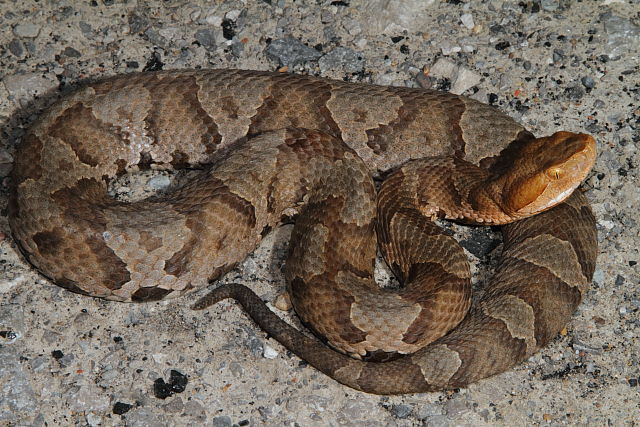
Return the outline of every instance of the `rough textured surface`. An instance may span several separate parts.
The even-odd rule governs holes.
[[[327,53],[339,45],[357,50],[365,59],[364,73],[347,77],[383,83],[447,86],[455,78],[463,83],[468,73],[453,73],[438,80],[417,72],[443,54],[483,78],[469,93],[480,100],[494,102],[539,134],[563,128],[590,131],[602,145],[589,193],[597,216],[601,252],[593,286],[574,321],[552,346],[516,370],[450,395],[434,394],[383,399],[340,389],[311,369],[297,366],[297,359],[286,357],[277,344],[268,344],[243,315],[223,304],[225,322],[205,320],[168,302],[138,308],[80,298],[53,287],[34,285],[39,279],[21,265],[7,238],[3,243],[3,331],[3,338],[37,395],[36,401],[22,393],[24,408],[37,401],[40,410],[11,411],[12,419],[54,423],[79,422],[111,424],[126,418],[128,423],[224,422],[316,423],[411,424],[552,422],[561,423],[625,423],[637,412],[637,270],[635,164],[637,113],[637,27],[630,2],[533,2],[521,5],[496,1],[470,7],[466,4],[418,2],[421,14],[411,7],[384,9],[384,2],[368,2],[366,10],[356,3],[319,6],[286,2],[245,6],[230,2],[214,6],[146,2],[144,7],[114,2],[9,8],[3,17],[3,100],[4,129],[9,152],[34,114],[52,99],[31,97],[86,75],[97,76],[150,67],[180,68],[211,63],[216,66],[275,69],[263,54],[268,42],[289,35]],[[268,254],[263,259],[252,257],[227,278],[235,282],[242,277],[261,287],[261,296],[270,302],[283,287],[280,272],[286,229],[266,241],[259,252]],[[153,382],[171,368],[185,372],[190,380],[184,393],[162,400],[153,396]],[[462,237],[472,251],[495,247],[485,232]],[[194,43],[197,29],[208,29],[215,39],[215,48]],[[13,28],[27,17],[41,30],[36,32]],[[472,14],[475,27],[470,30],[459,21],[464,14]],[[325,76],[346,77],[338,63]],[[137,191],[128,180],[116,192]],[[82,410],[73,399],[87,391]],[[317,68],[313,61],[300,66],[313,74]],[[474,277],[483,277],[483,270],[474,270]]]

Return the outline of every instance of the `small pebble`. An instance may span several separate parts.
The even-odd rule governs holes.
[[[156,191],[160,191],[166,189],[171,183],[171,182],[168,176],[164,175],[158,175],[151,178],[147,181],[147,185],[153,190]]]
[[[560,53],[558,51],[554,51],[553,54],[552,59],[553,57],[553,62],[556,63],[561,62],[564,56]]]
[[[350,35],[355,36],[361,34],[362,30],[360,23],[355,20],[347,20],[343,25],[345,29],[349,32]]]
[[[283,311],[287,311],[291,310],[292,306],[290,296],[288,292],[285,292],[277,296],[274,302],[274,306],[279,310]]]
[[[207,28],[197,30],[194,36],[195,40],[203,46],[206,50],[210,51],[214,51],[216,47],[215,36],[214,32],[208,28]]]
[[[463,49],[459,46],[455,45],[453,45],[449,42],[445,40],[441,45],[441,50],[443,54],[443,55],[448,56],[452,55],[461,51]]]
[[[30,38],[34,38],[38,36],[40,32],[40,26],[30,22],[23,22],[15,26],[13,30],[14,34],[19,37]]]
[[[93,413],[87,413],[85,416],[88,425],[92,427],[96,427],[101,425],[103,420],[100,416]]]
[[[404,404],[400,404],[398,405],[393,405],[391,410],[394,416],[397,418],[403,419],[408,417],[411,413],[413,409],[409,406]]]
[[[363,56],[354,50],[342,47],[338,47],[320,58],[318,62],[321,72],[325,73],[332,70],[339,69],[343,70],[348,73],[356,73],[361,72],[364,68],[364,63]]]
[[[112,412],[117,415],[121,415],[124,414],[130,410],[133,406],[133,405],[117,401],[114,405],[112,409]]]
[[[300,41],[293,38],[290,37],[286,38],[275,40],[266,48],[266,55],[277,62],[281,65],[290,67],[294,67],[307,61],[318,59],[323,55],[320,52],[307,46]]]
[[[165,399],[171,396],[176,393],[181,393],[185,390],[188,383],[188,378],[183,374],[178,371],[172,369],[170,372],[169,382],[165,382],[163,378],[158,378],[154,381],[154,385],[153,389],[155,397],[161,399]]]
[[[63,55],[67,57],[74,58],[78,58],[82,56],[82,54],[77,50],[72,47],[68,46],[63,50],[62,55]]]
[[[226,416],[218,416],[212,419],[212,426],[215,427],[231,427],[233,423],[232,422],[230,417]]]
[[[577,85],[565,89],[565,95],[571,100],[575,100],[575,101],[579,100],[585,95],[585,91],[581,86]]]
[[[15,56],[18,57],[22,57],[25,51],[24,46],[24,45],[21,40],[17,39],[13,39],[13,40],[9,42],[8,47],[9,51]]]
[[[575,339],[573,343],[572,342],[572,347],[575,351],[595,354],[599,354],[602,352],[601,349],[592,347],[579,342]]]
[[[470,13],[466,13],[462,15],[461,15],[460,19],[462,23],[467,29],[471,30],[474,28],[475,24],[473,18],[473,17]]]
[[[80,21],[79,24],[78,24],[81,31],[85,37],[90,36],[93,34],[93,30],[92,26],[88,23],[83,21]]]
[[[320,18],[322,23],[324,24],[328,24],[334,21],[334,16],[332,12],[328,10],[322,10]]]
[[[585,76],[581,78],[581,82],[586,88],[590,89],[594,87],[595,85],[594,79],[589,76]]]
[[[236,362],[231,362],[229,365],[229,369],[233,375],[237,378],[239,378],[243,376],[245,371],[244,372],[244,368],[240,363]]]
[[[263,355],[265,358],[270,359],[275,359],[278,355],[279,353],[273,348],[267,344],[264,344]]]
[[[240,15],[242,11],[237,9],[235,9],[230,11],[225,14],[225,18],[230,20],[233,21],[237,21],[237,20]]]

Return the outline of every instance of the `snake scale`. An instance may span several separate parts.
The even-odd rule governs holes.
[[[93,82],[69,93],[45,111],[27,133],[16,154],[8,216],[15,241],[26,259],[53,282],[74,292],[117,301],[149,301],[177,297],[207,285],[241,262],[285,215],[297,214],[285,274],[293,305],[302,322],[322,338],[308,337],[280,320],[249,288],[235,284],[222,285],[194,306],[199,310],[223,298],[235,298],[264,330],[304,360],[341,383],[369,393],[392,394],[452,389],[506,370],[547,344],[571,317],[593,276],[597,247],[594,215],[578,187],[595,162],[595,141],[589,135],[561,132],[539,139],[493,107],[459,96],[430,90],[357,84],[289,74],[234,70],[185,70],[124,75]],[[470,273],[464,252],[449,235],[431,222],[436,217],[487,225],[503,224],[504,248],[495,275],[475,303],[471,304]],[[123,174],[146,169],[198,169],[188,182],[164,194],[128,203],[109,197],[106,184]],[[372,277],[377,247],[402,284],[396,291],[378,287]],[[383,181],[377,190],[373,176]]]

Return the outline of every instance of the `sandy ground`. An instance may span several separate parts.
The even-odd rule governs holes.
[[[285,0],[196,2],[95,0],[86,2],[0,1],[0,115],[2,142],[0,149],[0,334],[0,425],[119,425],[142,426],[179,425],[363,425],[635,425],[640,418],[639,273],[638,205],[639,89],[640,4],[636,0],[446,1]],[[20,258],[11,239],[5,215],[12,155],[27,125],[66,88],[79,80],[147,69],[205,67],[275,70],[284,66],[294,72],[389,85],[421,85],[459,92],[493,103],[541,135],[559,130],[586,131],[598,138],[599,161],[585,186],[597,217],[600,251],[593,285],[570,324],[549,347],[514,369],[456,392],[384,397],[364,394],[342,386],[314,370],[264,335],[233,303],[223,302],[206,312],[191,312],[188,299],[138,305],[113,303],[75,295],[50,284]],[[267,238],[257,252],[224,279],[248,284],[269,302],[285,288],[281,270],[290,227],[282,227]],[[491,247],[483,233],[471,237],[468,247],[476,256]]]

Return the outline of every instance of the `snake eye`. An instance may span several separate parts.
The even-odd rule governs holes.
[[[548,177],[552,179],[559,180],[562,176],[562,171],[560,168],[554,167],[546,170],[546,173]]]

